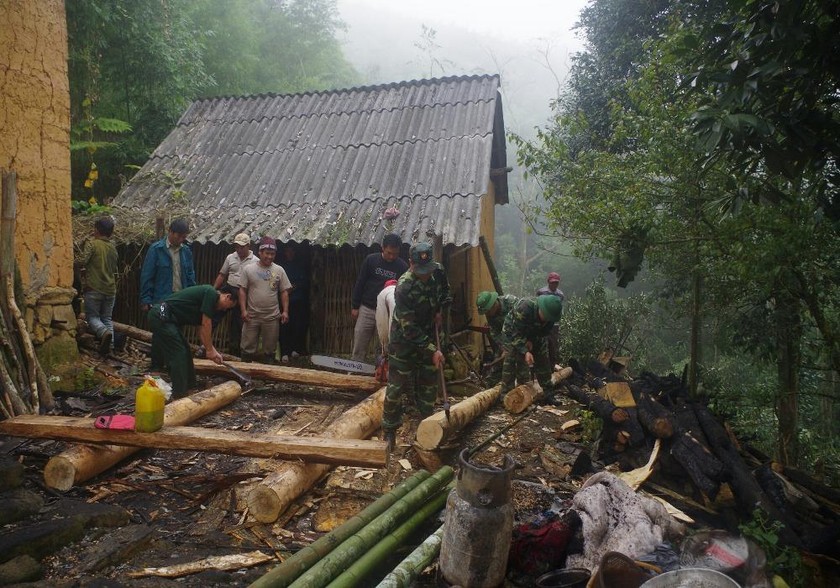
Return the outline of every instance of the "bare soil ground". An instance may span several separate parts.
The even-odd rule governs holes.
[[[411,443],[419,417],[410,413],[389,466],[380,470],[340,467],[298,500],[271,526],[256,522],[244,512],[238,491],[251,479],[264,475],[264,461],[219,454],[164,450],[143,450],[111,469],[62,495],[43,486],[43,470],[47,460],[66,446],[58,441],[7,439],[2,450],[26,464],[26,487],[41,493],[47,501],[39,519],[55,516],[59,504],[69,499],[87,503],[116,505],[128,511],[132,525],[150,525],[152,539],[119,562],[94,571],[85,571],[94,550],[115,540],[114,529],[89,529],[82,541],[66,546],[43,560],[45,575],[39,586],[247,586],[281,560],[344,521],[424,465]],[[517,521],[527,521],[550,506],[553,500],[570,499],[579,483],[570,480],[571,461],[581,448],[580,426],[561,432],[562,424],[577,417],[579,406],[571,400],[568,407],[535,407],[475,455],[474,461],[500,466],[507,454],[516,461],[513,494]],[[284,431],[316,435],[325,430],[331,421],[367,395],[294,385],[262,383],[261,387],[193,424],[197,426],[258,432],[282,423]],[[85,361],[100,374],[107,374],[106,382],[77,395],[57,395],[62,414],[82,416],[113,412],[130,414],[133,410],[133,390],[140,384],[145,364],[141,354],[130,352],[101,363],[90,355]],[[256,550],[275,557],[274,561],[250,568],[230,571],[209,571],[172,579],[155,576],[132,578],[130,574],[148,567],[169,566],[214,556],[246,553]],[[518,418],[507,413],[500,404],[469,426],[440,456],[443,463],[455,466],[461,449],[475,447]],[[222,378],[201,378],[205,388],[221,382]],[[6,526],[4,531],[31,524],[32,520]],[[310,367],[305,360],[299,360],[298,367]],[[432,586],[433,572],[425,581]]]

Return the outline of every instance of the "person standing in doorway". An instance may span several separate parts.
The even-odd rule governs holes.
[[[244,361],[252,361],[258,357],[265,363],[274,363],[281,324],[287,324],[289,317],[289,292],[291,285],[283,268],[274,263],[276,252],[276,240],[272,237],[262,237],[259,243],[259,261],[245,267],[241,275],[239,300],[241,316],[243,323],[241,346]]]
[[[196,284],[195,273],[191,249],[185,242],[190,227],[184,219],[175,219],[170,225],[168,235],[150,246],[144,259],[140,277],[140,300],[141,308],[145,313],[151,305],[162,301],[172,293]]]
[[[398,235],[391,233],[385,235],[382,241],[382,252],[369,254],[363,262],[353,289],[351,304],[351,316],[355,323],[352,356],[353,361],[364,362],[371,339],[376,332],[376,311],[377,297],[387,280],[398,280],[408,268],[408,264],[399,257],[402,241]]]
[[[563,302],[565,302],[565,295],[559,288],[561,278],[559,273],[555,272],[550,272],[547,277],[547,286],[540,288],[536,292],[536,296],[550,295],[558,297]],[[548,353],[549,362],[552,370],[559,360],[559,324],[556,323],[547,337]]]
[[[233,240],[235,251],[226,257],[214,283],[214,288],[218,289],[225,285],[238,289],[240,286],[242,270],[248,265],[258,261],[251,248],[250,236],[246,233],[238,233]],[[231,315],[229,329],[228,343],[231,354],[237,355],[241,354],[240,345],[242,326],[241,314],[236,307],[227,312],[221,313],[214,317],[214,329],[227,313]]]
[[[289,293],[289,321],[280,329],[280,346],[281,360],[285,362],[298,357],[306,355],[306,342],[309,323],[309,268],[305,261],[299,246],[293,243],[286,243],[283,248],[280,264],[285,271],[291,284],[291,289]]]

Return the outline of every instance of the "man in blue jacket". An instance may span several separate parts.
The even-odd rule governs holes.
[[[176,219],[170,224],[168,236],[152,244],[147,251],[142,267],[140,279],[140,300],[141,308],[145,313],[152,304],[160,302],[173,293],[196,284],[195,271],[190,247],[184,244],[189,230],[187,222],[182,219]]]

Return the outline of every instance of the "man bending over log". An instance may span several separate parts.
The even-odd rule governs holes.
[[[485,316],[489,330],[489,335],[494,351],[501,349],[501,355],[500,359],[504,357],[504,337],[503,328],[505,319],[519,302],[519,298],[512,295],[506,295],[500,296],[496,291],[482,291],[477,295],[476,306],[479,314]],[[499,382],[501,377],[501,369],[494,358],[494,366],[486,380],[487,384],[491,387]]]
[[[186,396],[187,390],[196,386],[195,370],[189,344],[183,334],[181,327],[187,325],[198,325],[199,338],[206,351],[206,358],[222,364],[223,358],[220,352],[214,348],[212,337],[212,318],[219,311],[225,311],[236,306],[238,299],[238,290],[228,285],[222,286],[218,291],[212,285],[199,285],[185,288],[168,296],[163,302],[152,305],[148,312],[148,319],[152,335],[151,358],[151,370],[163,369],[168,366],[173,389],[173,394],[176,398]]]
[[[442,325],[442,307],[451,303],[445,275],[433,259],[431,243],[421,242],[412,246],[409,253],[410,262],[408,271],[402,276],[395,290],[395,303],[390,332],[388,385],[384,402],[382,426],[385,440],[391,450],[395,441],[396,430],[402,423],[403,397],[413,397],[417,408],[423,418],[432,415],[437,394],[436,371],[443,366],[444,354],[436,345],[435,329]]]
[[[512,310],[505,319],[503,330],[505,358],[503,363],[501,396],[515,387],[515,383],[522,384],[534,377],[538,380],[547,398],[551,397],[551,366],[549,362],[546,337],[548,337],[555,323],[561,319],[563,303],[559,297],[551,295],[544,295],[537,298],[523,298]],[[531,371],[532,377],[526,372],[525,365]]]

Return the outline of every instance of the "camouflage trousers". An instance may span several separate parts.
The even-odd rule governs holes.
[[[394,354],[393,343],[388,359],[389,368],[388,375],[388,383],[384,403],[382,426],[383,430],[395,430],[402,424],[403,408],[404,399],[412,399],[418,411],[423,418],[430,416],[433,412],[437,393],[437,369],[432,365],[428,350],[400,349]]]
[[[502,382],[501,393],[503,395],[515,387],[531,380],[530,371],[522,355],[508,347],[506,356],[503,362],[501,384]],[[534,376],[542,387],[546,395],[550,396],[552,392],[551,378],[551,367],[548,356],[548,347],[545,339],[539,339],[534,345],[531,351],[534,357]]]

